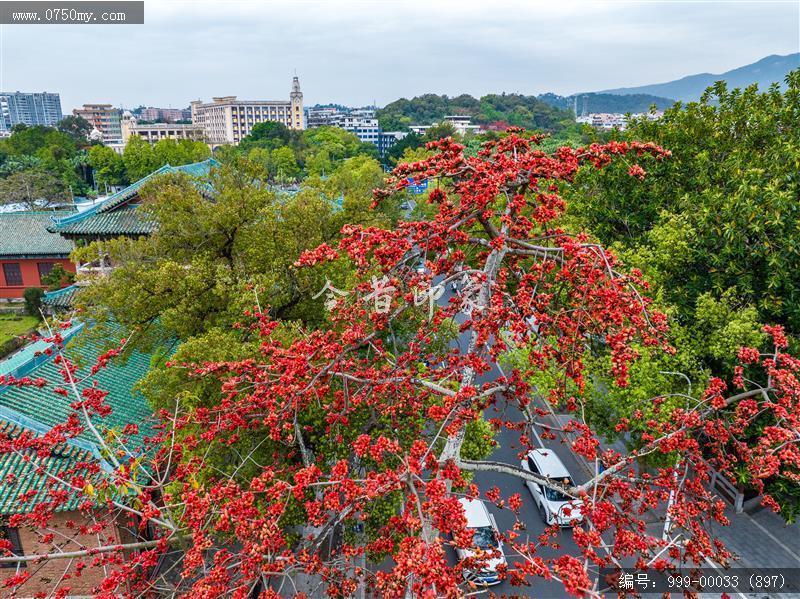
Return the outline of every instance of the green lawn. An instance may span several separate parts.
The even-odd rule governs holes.
[[[12,338],[24,333],[36,327],[38,319],[34,317],[25,315],[0,313],[0,346]]]

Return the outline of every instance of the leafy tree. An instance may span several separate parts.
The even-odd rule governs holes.
[[[153,151],[157,168],[168,164],[172,166],[178,166],[202,161],[210,157],[211,154],[208,145],[200,141],[185,139],[178,140],[170,139],[161,139],[153,147]]]
[[[362,148],[362,143],[354,133],[345,130],[337,127],[331,127],[325,126],[312,129],[308,129],[303,132],[303,139],[306,144],[317,151],[326,151],[331,160],[336,161],[355,156],[359,153]]]
[[[73,138],[68,134],[50,127],[17,125],[13,129],[11,136],[0,141],[0,177],[31,169],[40,172],[45,172],[60,181],[64,188],[70,188],[74,194],[84,193],[89,189],[90,173],[85,164],[85,152]]]
[[[308,174],[314,176],[323,176],[333,170],[333,162],[327,150],[321,149],[322,150],[307,154],[306,163],[306,169]]]
[[[672,151],[669,161],[641,163],[642,171],[628,164],[618,164],[602,171],[587,169],[578,175],[576,187],[568,193],[571,201],[570,218],[605,243],[617,248],[628,264],[640,268],[653,285],[653,294],[672,318],[677,364],[660,364],[641,376],[660,386],[664,371],[679,371],[695,381],[695,400],[705,380],[715,376],[730,383],[736,377],[736,351],[739,346],[762,347],[764,340],[763,323],[778,322],[785,326],[791,340],[800,333],[800,277],[793,266],[800,257],[800,237],[796,225],[798,177],[796,165],[800,157],[800,134],[794,124],[800,111],[800,70],[789,74],[784,93],[776,86],[762,92],[755,88],[728,90],[723,82],[707,90],[700,102],[674,106],[659,121],[636,120],[620,138],[654,142]],[[603,381],[595,419],[605,422],[608,436],[614,436],[613,421],[645,409],[641,386],[615,390]],[[766,479],[784,516],[792,520],[800,511],[791,480],[777,476]],[[732,478],[742,485],[758,488],[764,483],[743,466]],[[749,430],[753,441],[764,433],[756,425]],[[639,434],[646,434],[646,419],[639,419]],[[645,178],[631,185],[632,176]],[[659,408],[665,419],[671,411]],[[761,427],[774,424],[768,419]]]
[[[46,286],[49,291],[55,291],[73,283],[75,280],[75,274],[65,269],[60,263],[56,263],[51,270],[46,276],[42,277],[41,282]]]
[[[40,318],[41,316],[42,300],[45,293],[43,289],[36,287],[26,288],[23,293],[23,297],[25,306],[25,310],[27,314]]]
[[[42,160],[35,156],[24,155],[16,156],[0,155],[0,178],[4,178],[14,173],[36,167],[41,166]]]
[[[94,171],[95,184],[99,187],[106,185],[121,185],[129,182],[125,172],[125,164],[122,156],[109,147],[101,145],[97,145],[90,148],[88,154],[88,163]]]
[[[408,133],[407,135],[393,144],[388,150],[385,155],[385,159],[388,164],[396,164],[408,149],[415,149],[421,147],[425,143],[422,136],[416,133]]]
[[[0,181],[0,204],[24,204],[26,209],[33,210],[47,207],[53,204],[65,201],[69,198],[69,193],[63,182],[49,171],[38,167],[17,172]]]
[[[131,181],[135,181],[143,178],[161,166],[153,148],[150,144],[137,135],[132,135],[128,141],[123,151],[123,160],[127,177]]]
[[[66,115],[57,125],[58,130],[71,136],[77,144],[82,145],[86,144],[93,127],[87,120],[80,116],[72,115]]]
[[[156,338],[173,337],[184,340],[215,327],[230,326],[255,299],[269,304],[275,317],[314,323],[323,318],[320,303],[311,297],[324,287],[324,273],[297,272],[292,265],[305,249],[335,239],[347,216],[369,207],[365,199],[380,182],[378,163],[343,165],[334,180],[313,186],[294,196],[277,195],[260,182],[267,176],[263,167],[240,158],[212,171],[210,184],[214,191],[210,198],[185,175],[161,176],[142,189],[143,208],[157,222],[157,232],[148,238],[116,240],[98,243],[76,250],[76,258],[91,262],[104,253],[116,267],[111,274],[80,293],[85,308],[97,322],[112,321]],[[348,199],[346,212],[341,212],[332,200],[342,191]],[[370,212],[371,223],[390,223],[389,218]]]
[[[68,555],[106,568],[99,593],[150,593],[155,585],[177,596],[273,596],[284,588],[311,588],[321,596],[460,596],[474,592],[475,582],[464,577],[464,570],[483,571],[498,554],[489,548],[453,565],[444,546],[474,550],[475,532],[468,529],[461,498],[481,500],[517,514],[523,505],[516,485],[488,488],[471,483],[471,473],[490,472],[567,496],[574,543],[543,543],[558,527],[532,542],[519,523],[502,534],[507,553],[517,556],[496,573],[520,588],[543,578],[560,581],[569,595],[584,596],[594,587],[594,566],[623,562],[637,569],[697,566],[730,556],[707,529],[726,520],[723,502],[705,487],[709,463],[728,474],[742,466],[761,491],[773,478],[796,479],[800,457],[791,442],[800,426],[799,360],[787,352],[788,341],[781,326],[766,327],[769,347],[740,349],[732,384],[712,378],[698,401],[665,417],[657,410],[665,397],[654,397],[647,439],[630,455],[598,450],[598,440],[582,410],[594,345],[607,347],[611,379],[624,388],[643,348],[668,354],[665,315],[653,310],[640,274],[626,273],[615,255],[586,238],[556,226],[565,207],[561,193],[583,164],[603,168],[617,160],[640,167],[646,156],[665,158],[661,148],[640,142],[599,144],[544,154],[529,137],[514,131],[469,157],[450,139],[434,142],[425,161],[398,167],[374,197],[380,222],[382,205],[395,203],[410,177],[440,181],[428,199],[437,211],[429,221],[344,226],[335,237],[301,253],[290,270],[297,281],[331,275],[342,293],[320,321],[291,322],[275,310],[290,290],[282,263],[269,260],[294,239],[291,253],[306,245],[320,221],[309,218],[308,205],[316,195],[320,215],[336,215],[318,193],[305,196],[293,213],[262,184],[263,169],[223,167],[213,178],[213,203],[178,174],[153,181],[145,205],[163,227],[149,240],[107,244],[119,269],[85,290],[117,288],[108,298],[121,317],[161,306],[133,334],[148,335],[147,325],[175,328],[181,321],[197,332],[145,386],[159,409],[159,431],[134,452],[128,446],[140,423],[105,431],[83,424],[107,415],[104,390],[91,386],[92,374],[125,348],[115,348],[99,357],[81,392],[58,386],[54,398],[67,394],[68,416],[46,435],[22,435],[2,448],[7,452],[27,451],[31,460],[50,455],[69,438],[88,435],[103,451],[85,457],[29,512],[11,515],[15,524],[46,527],[58,510],[76,498],[102,506],[93,523],[98,530],[124,516],[147,528],[148,539],[81,548]],[[507,428],[523,455],[537,435],[557,435],[595,469],[586,481],[557,481],[512,462],[486,459],[494,430]],[[413,301],[432,283],[466,279],[464,300],[429,306]],[[15,556],[7,545],[3,563],[50,563],[64,557],[61,538],[47,536],[41,543],[52,547]],[[257,272],[238,303],[245,316],[231,323],[231,291],[240,272]],[[510,347],[527,349],[527,359],[512,369],[495,375],[495,360]],[[345,163],[358,165],[359,176],[342,176],[341,186],[369,178],[370,163],[360,156]],[[551,408],[563,406],[572,420],[555,430],[547,419]],[[180,570],[150,571],[181,548]],[[545,397],[528,383],[539,375],[557,382]],[[151,268],[161,272],[121,301],[122,294]],[[659,455],[665,465],[646,473],[638,462]],[[381,309],[375,300],[378,282],[391,285]],[[20,574],[6,583],[13,594],[29,577]],[[47,477],[46,465],[36,464],[33,475]],[[60,362],[68,376],[74,366],[62,355]],[[22,387],[40,384],[29,378],[13,382]],[[423,258],[430,273],[415,268]]]
[[[722,82],[709,89],[700,102],[672,107],[661,120],[636,122],[625,134],[626,138],[653,141],[673,152],[669,161],[642,165],[650,174],[641,185],[631,185],[627,165],[618,165],[601,173],[588,170],[582,173],[571,214],[603,242],[619,247],[629,263],[642,269],[668,304],[677,307],[676,317],[685,324],[697,321],[698,299],[706,293],[719,300],[728,290],[738,303],[738,310],[752,305],[761,322],[780,322],[794,335],[800,330],[800,277],[793,266],[800,256],[800,236],[794,226],[798,180],[796,164],[800,156],[800,134],[794,124],[800,105],[800,70],[787,77],[788,88],[782,94],[777,86],[760,94],[756,87],[729,91]],[[705,355],[713,360],[713,350]]]
[[[256,123],[248,136],[244,138],[243,143],[252,142],[266,142],[269,147],[275,148],[290,144],[291,132],[283,123],[270,121]]]
[[[446,115],[469,115],[475,123],[485,125],[498,121],[503,121],[526,128],[553,131],[561,129],[565,122],[572,122],[571,111],[556,108],[532,96],[506,93],[485,95],[478,100],[466,94],[452,98],[444,95],[427,94],[408,100],[404,98],[391,103],[378,111],[377,115],[382,128],[387,131],[398,130],[407,130],[410,124],[434,124],[440,122]]]
[[[274,174],[279,181],[294,180],[300,173],[300,169],[296,159],[294,151],[289,146],[282,146],[271,151],[271,166],[274,170]]]

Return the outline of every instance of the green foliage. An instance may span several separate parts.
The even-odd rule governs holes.
[[[285,181],[294,180],[300,173],[300,169],[294,152],[289,146],[283,146],[272,150],[270,158],[271,165],[274,169],[274,174],[278,181]]]
[[[73,193],[78,195],[88,190],[89,173],[84,164],[85,151],[81,148],[85,145],[85,140],[77,141],[71,134],[48,127],[17,125],[13,128],[11,137],[0,140],[0,177],[5,177],[24,171],[31,171],[42,174],[50,179],[59,181],[58,187],[65,190],[71,188]],[[23,195],[19,190],[16,194]]]
[[[132,135],[126,144],[123,153],[123,159],[127,181],[135,181],[141,179],[155,170],[159,167],[153,146],[137,135]]]
[[[42,299],[45,293],[43,289],[36,287],[26,288],[23,295],[26,313],[37,318],[41,316]]]
[[[265,122],[256,125],[248,136],[238,146],[227,149],[233,160],[240,156],[245,156],[252,161],[262,165],[267,171],[269,180],[284,183],[303,178],[304,175],[327,175],[336,169],[343,161],[356,156],[367,156],[378,159],[378,150],[373,144],[361,142],[355,134],[337,127],[322,127],[301,131],[288,129],[280,123]]]
[[[109,147],[100,145],[90,147],[88,154],[88,162],[94,171],[95,184],[102,189],[104,185],[121,185],[127,183],[127,177],[125,171],[125,164],[122,156]]]
[[[86,144],[88,137],[92,130],[92,126],[87,120],[80,116],[72,115],[67,115],[57,124],[57,129],[73,138],[77,144],[82,145]]]
[[[283,123],[268,121],[255,124],[252,129],[250,134],[242,141],[247,142],[274,142],[274,148],[290,144],[291,132]]]
[[[574,188],[566,191],[570,211],[566,219],[586,229],[602,243],[615,249],[628,267],[638,267],[653,286],[650,294],[670,316],[674,356],[653,357],[646,353],[631,369],[631,384],[625,388],[615,387],[603,373],[608,367],[608,357],[601,351],[591,368],[593,384],[585,399],[591,423],[609,437],[616,437],[615,424],[622,418],[633,418],[627,441],[636,446],[650,418],[665,418],[673,408],[696,402],[709,375],[731,379],[737,351],[740,346],[760,347],[764,344],[763,323],[781,323],[795,342],[800,331],[800,230],[797,225],[800,212],[800,70],[788,74],[785,92],[776,85],[761,92],[754,86],[730,91],[721,81],[707,90],[700,101],[670,108],[659,121],[636,120],[620,137],[653,142],[673,152],[671,158],[660,162],[651,160],[642,166],[649,172],[644,182],[629,176],[627,164],[612,165],[601,172],[587,167],[578,175]],[[767,482],[767,489],[776,495],[789,522],[800,514],[796,481],[777,477]],[[765,421],[746,431],[752,440],[761,438]],[[681,379],[670,372],[686,373],[695,383],[692,394]],[[738,484],[749,485],[748,473],[743,466]],[[650,399],[662,395],[663,403],[653,403]]]
[[[569,122],[573,119],[569,112],[549,105],[532,96],[506,93],[485,95],[478,100],[466,94],[451,98],[445,95],[427,94],[409,100],[404,98],[397,100],[378,110],[377,115],[382,129],[387,131],[406,130],[413,124],[432,124],[440,122],[446,115],[470,115],[475,123],[487,125],[497,123],[515,125],[534,130],[556,131],[564,126],[564,121]]]
[[[50,171],[40,167],[36,167],[16,172],[0,180],[0,204],[14,204],[19,203],[23,204],[30,210],[47,207],[56,203],[66,201],[69,197],[69,192],[63,181]]]
[[[722,82],[709,89],[700,102],[674,106],[659,121],[634,123],[624,135],[629,138],[655,142],[672,151],[671,159],[644,165],[650,174],[643,182],[629,176],[623,164],[599,172],[587,168],[579,175],[575,191],[569,193],[571,216],[605,244],[615,247],[628,264],[642,268],[664,305],[675,307],[675,318],[692,331],[690,337],[697,340],[698,355],[708,367],[724,369],[716,374],[730,374],[720,352],[732,350],[731,342],[722,347],[720,339],[732,333],[748,339],[740,325],[751,331],[755,321],[783,323],[793,336],[800,330],[800,276],[795,266],[800,258],[800,232],[797,227],[800,154],[800,131],[796,126],[800,109],[800,70],[789,74],[785,93],[775,86],[761,93],[753,86],[743,90],[728,90]],[[707,309],[716,302],[727,307],[727,315],[717,318]],[[747,319],[748,325],[726,323],[727,316]]]
[[[51,270],[46,276],[42,277],[41,282],[51,291],[57,290],[71,284],[75,281],[75,274],[64,269],[64,268],[60,263],[56,263]]]
[[[671,107],[675,103],[673,99],[647,94],[622,94],[596,93],[580,94],[566,97],[550,93],[538,95],[538,99],[550,105],[563,110],[574,110],[576,96],[577,100],[578,113],[582,113],[584,106],[584,97],[586,97],[586,108],[589,113],[639,113],[648,112],[653,106],[658,110],[664,110]]]
[[[125,178],[127,183],[132,183],[143,178],[164,165],[178,166],[201,161],[210,157],[210,151],[207,145],[202,142],[185,139],[180,140],[168,139],[159,140],[155,145],[151,145],[136,134],[127,141],[122,157],[125,171]]]
[[[151,237],[98,242],[75,251],[74,258],[93,262],[104,252],[117,267],[109,276],[86,288],[80,298],[96,322],[113,320],[130,330],[142,330],[138,337],[144,343],[171,338],[186,340],[217,327],[231,326],[257,299],[275,318],[314,323],[324,320],[322,300],[313,299],[328,275],[334,284],[343,285],[344,274],[331,269],[296,269],[293,265],[303,251],[335,240],[345,222],[364,222],[386,226],[393,220],[390,206],[384,211],[367,211],[372,189],[380,184],[381,167],[374,161],[361,156],[345,162],[328,180],[309,180],[298,195],[277,194],[260,182],[266,175],[262,166],[240,158],[211,172],[212,198],[207,197],[183,174],[164,175],[148,183],[142,190],[143,206],[159,227]],[[344,194],[345,200],[341,210],[330,200]]]
[[[406,150],[411,149],[416,149],[422,147],[425,143],[422,136],[416,133],[408,133],[405,137],[399,140],[389,148],[384,157],[387,163],[394,165],[401,161],[401,157],[405,154]]]

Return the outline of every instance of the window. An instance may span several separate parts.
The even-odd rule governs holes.
[[[11,552],[15,555],[22,555],[23,552],[17,528],[12,528],[2,525],[0,528],[0,538],[5,539],[11,542]],[[27,565],[26,561],[17,563],[7,562],[5,563],[0,563],[0,567],[9,568],[17,568],[17,566],[24,569]]]
[[[54,267],[54,263],[48,263],[37,263],[38,270],[40,283],[44,285],[44,279],[50,274]]]
[[[6,286],[22,286],[23,282],[22,275],[19,263],[7,263],[3,265],[3,270]]]
[[[476,547],[485,550],[498,549],[498,543],[493,527],[487,526],[474,529],[473,542]]]
[[[563,502],[570,501],[572,498],[559,491],[553,490],[555,489],[545,488],[545,495],[549,501],[558,502]],[[573,484],[571,478],[567,477],[559,480],[557,478],[555,482],[559,482],[567,486],[572,486]]]
[[[530,469],[531,472],[536,474],[540,474],[539,468],[537,466],[535,462],[532,458],[528,457],[528,465]]]

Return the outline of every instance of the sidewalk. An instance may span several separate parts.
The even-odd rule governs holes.
[[[791,568],[800,573],[800,524],[787,525],[781,516],[761,506],[750,512],[736,513],[733,506],[726,502],[727,506],[725,514],[731,523],[726,527],[714,522],[710,523],[709,530],[713,538],[718,538],[733,555],[730,568]],[[609,445],[601,441],[602,450],[611,448],[622,453],[627,452],[621,440]],[[734,594],[741,599],[761,599],[772,597],[766,593]],[[792,592],[779,594],[780,599],[800,598],[800,592]],[[591,465],[582,459],[577,460],[591,476]],[[793,588],[797,588],[800,574],[792,574]],[[559,415],[559,425],[563,425],[571,416]],[[701,599],[707,599],[720,595],[700,594]]]

